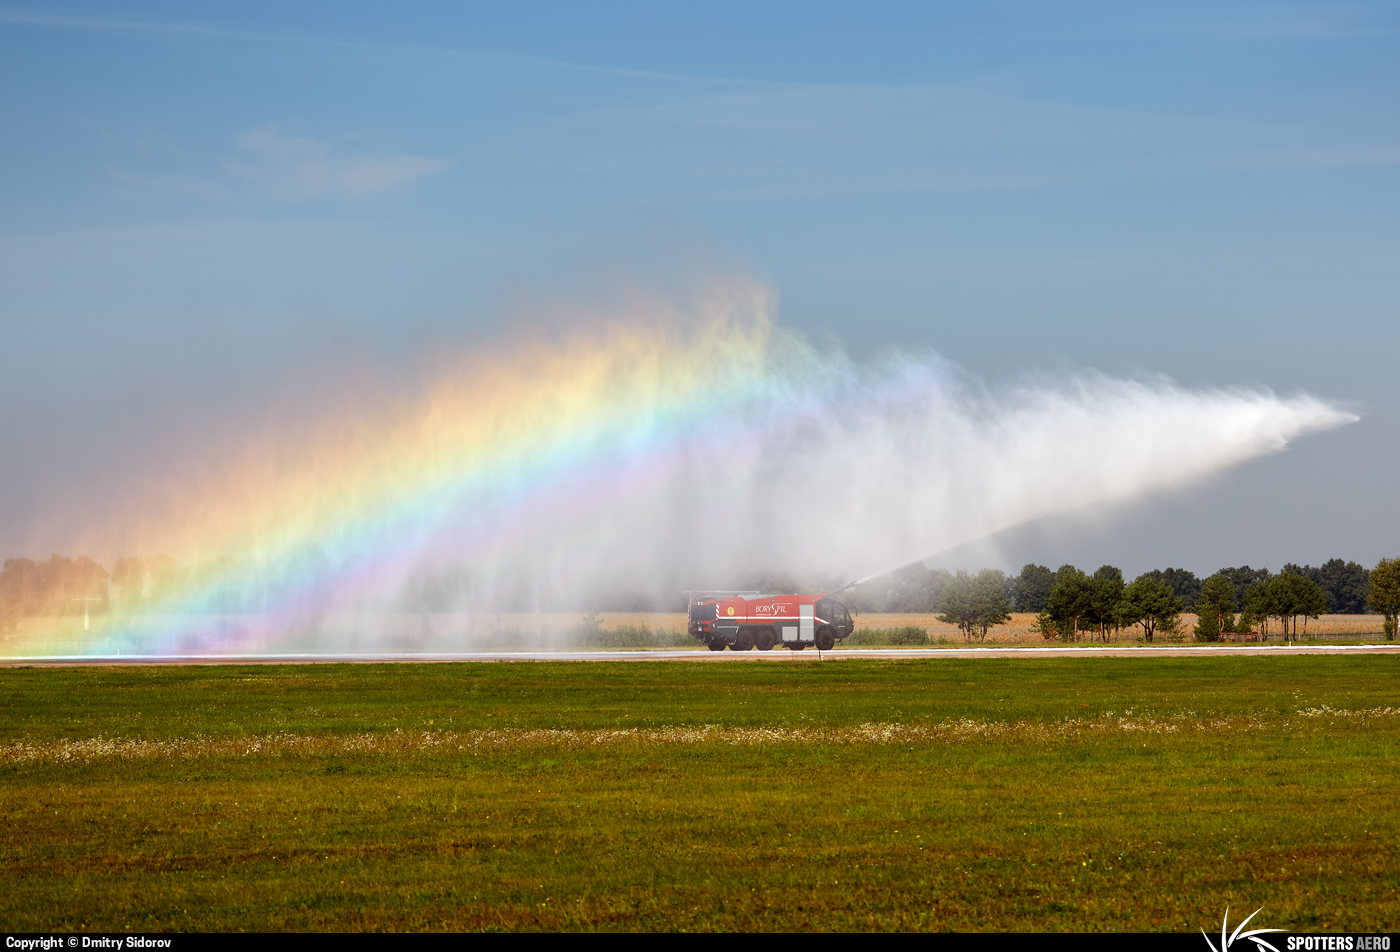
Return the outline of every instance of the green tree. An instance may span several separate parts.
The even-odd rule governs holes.
[[[1081,619],[1090,609],[1093,596],[1093,586],[1089,576],[1067,563],[1056,572],[1056,581],[1049,594],[1046,610],[1059,628],[1063,641],[1077,640]]]
[[[1195,632],[1198,639],[1204,641],[1218,641],[1223,633],[1234,631],[1236,589],[1230,578],[1223,573],[1217,573],[1204,581],[1196,606],[1198,621]]]
[[[1266,625],[1269,618],[1277,618],[1282,635],[1287,639],[1287,626],[1286,621],[1290,616],[1288,602],[1287,583],[1280,581],[1281,576],[1277,576],[1253,588],[1250,593],[1250,597],[1255,600],[1258,613]]]
[[[1137,624],[1143,627],[1146,642],[1152,643],[1157,630],[1173,631],[1181,609],[1181,601],[1171,587],[1159,579],[1142,574],[1125,588],[1123,599],[1123,616],[1128,624]]]
[[[1041,635],[1044,640],[1049,641],[1055,640],[1061,637],[1061,628],[1048,610],[1043,608],[1029,628],[1032,633]]]
[[[943,589],[941,603],[942,613],[936,617],[943,623],[956,625],[963,634],[966,640],[970,641],[975,623],[976,613],[974,605],[973,581],[966,571],[960,569]]]
[[[1370,586],[1369,572],[1361,565],[1353,561],[1344,562],[1340,559],[1331,559],[1320,566],[1318,582],[1327,593],[1329,601],[1328,612],[1347,614],[1359,614],[1364,613]]]
[[[957,625],[969,642],[975,631],[983,642],[990,627],[1009,621],[1010,600],[1006,575],[998,570],[983,569],[974,577],[961,570],[945,585],[942,595],[943,613],[938,616],[938,621]]]
[[[999,570],[983,569],[973,581],[973,595],[976,625],[980,631],[983,642],[990,627],[1006,623],[1010,618],[1011,603],[1007,576]]]
[[[1253,586],[1267,581],[1272,577],[1272,573],[1266,568],[1252,569],[1249,565],[1232,568],[1222,568],[1217,574],[1227,579],[1232,585],[1235,591],[1235,610],[1239,612],[1246,604],[1248,593]]]
[[[1221,639],[1220,619],[1218,614],[1212,611],[1208,611],[1198,615],[1198,621],[1192,632],[1197,640],[1205,642],[1215,642]]]
[[[1107,631],[1110,626],[1117,630],[1123,623],[1123,607],[1122,602],[1125,585],[1121,570],[1110,565],[1104,565],[1097,570],[1090,582],[1091,590],[1088,610],[1086,614],[1087,620],[1096,627],[1101,641],[1107,642]]]
[[[1382,559],[1370,573],[1370,588],[1368,603],[1372,610],[1381,613],[1384,617],[1384,629],[1387,640],[1395,641],[1397,633],[1397,620],[1400,616],[1400,557],[1391,559]]]
[[[1256,602],[1248,607],[1263,616],[1278,618],[1284,640],[1296,640],[1298,636],[1298,618],[1317,618],[1327,605],[1327,595],[1316,582],[1296,572],[1287,569],[1268,581],[1256,587],[1259,594]]]
[[[1304,633],[1306,634],[1307,619],[1317,619],[1326,610],[1330,599],[1322,586],[1313,580],[1305,577],[1295,576],[1299,581],[1292,584],[1296,592],[1295,601],[1296,612],[1294,626],[1296,636],[1296,618],[1300,616],[1304,619]]]
[[[1269,636],[1269,620],[1274,614],[1272,607],[1275,585],[1273,579],[1251,586],[1247,592],[1242,618],[1246,631],[1251,630],[1254,624],[1258,623],[1261,640],[1267,640]]]
[[[1278,575],[1282,582],[1282,596],[1281,607],[1287,611],[1291,622],[1292,637],[1296,642],[1298,635],[1298,620],[1300,616],[1304,621],[1304,633],[1306,633],[1306,619],[1317,618],[1327,608],[1327,595],[1318,583],[1303,575],[1285,570]]]
[[[1180,598],[1185,611],[1194,611],[1197,599],[1201,590],[1202,582],[1190,570],[1169,568],[1165,570],[1153,570],[1145,574],[1155,580],[1163,582],[1173,589],[1174,593]]]
[[[1240,636],[1242,640],[1246,640],[1255,633],[1255,628],[1261,622],[1259,617],[1252,609],[1253,603],[1247,594],[1242,610],[1235,622],[1234,631]]]
[[[1309,565],[1299,566],[1291,563],[1285,566],[1283,571],[1305,577],[1317,584],[1327,595],[1325,611],[1329,613],[1356,614],[1364,612],[1369,588],[1369,574],[1365,568],[1356,562],[1344,562],[1340,559],[1333,559],[1316,568]]]
[[[1055,581],[1055,573],[1045,566],[1033,564],[1026,564],[1018,577],[1014,580],[1013,595],[1016,611],[1039,613],[1045,609],[1051,588]]]
[[[29,558],[6,559],[0,573],[0,627],[7,631],[14,627],[21,617],[37,613],[38,593],[38,576],[36,564]]]

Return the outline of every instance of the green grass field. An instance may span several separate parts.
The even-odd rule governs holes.
[[[1255,925],[1302,930],[1394,931],[1400,918],[1396,765],[1400,762],[1400,660],[1392,656],[794,662],[785,664],[569,663],[8,669],[0,673],[0,799],[3,877],[0,924],[8,931],[355,929],[682,929],[1210,930],[1230,906],[1233,921],[1263,905]]]

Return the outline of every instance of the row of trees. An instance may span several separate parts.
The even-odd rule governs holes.
[[[926,613],[943,611],[944,592],[957,576],[948,571],[915,564],[862,584],[842,597],[856,611],[888,613]],[[1371,585],[1370,572],[1357,562],[1332,559],[1318,567],[1286,564],[1281,573],[1307,578],[1321,588],[1327,598],[1322,613],[1355,614],[1366,613]],[[1045,565],[1026,564],[1019,575],[1005,581],[1012,611],[1038,613],[1045,609],[1058,574]],[[1168,567],[1143,574],[1166,585],[1181,601],[1183,611],[1194,612],[1206,581],[1189,570]],[[1234,588],[1240,611],[1248,590],[1275,577],[1269,569],[1246,566],[1220,569],[1214,576],[1224,576]]]
[[[1317,582],[1302,574],[1285,570],[1282,574],[1248,584],[1241,593],[1228,577],[1219,574],[1206,580],[1196,607],[1198,618],[1196,633],[1201,640],[1214,641],[1227,634],[1252,634],[1257,630],[1261,637],[1269,637],[1271,619],[1277,619],[1284,637],[1297,637],[1300,617],[1305,631],[1307,619],[1319,617],[1328,604],[1328,595]]]
[[[1122,628],[1137,625],[1142,627],[1145,639],[1151,643],[1158,632],[1169,633],[1176,631],[1182,601],[1165,582],[1146,573],[1126,585],[1121,571],[1113,566],[1103,566],[1091,576],[1070,565],[1064,565],[1057,572],[1046,596],[1045,606],[1038,615],[1036,627],[1045,638],[1073,641],[1085,635],[1107,641],[1111,630],[1115,636]]]
[[[1358,563],[1333,558],[1319,567],[1286,564],[1280,574],[1306,578],[1324,592],[1325,602],[1320,611],[1324,613],[1357,614],[1366,612],[1370,588],[1370,572]],[[1047,606],[1050,589],[1057,576],[1048,567],[1028,564],[1013,582],[1013,597],[1018,611],[1039,612]],[[1183,610],[1193,612],[1202,594],[1205,581],[1186,569],[1168,568],[1148,572],[1143,575],[1167,585],[1181,601]],[[1248,590],[1275,577],[1267,568],[1254,569],[1247,565],[1221,569],[1210,578],[1224,578],[1236,592],[1237,610],[1242,610]]]
[[[1269,636],[1275,628],[1286,638],[1296,638],[1309,619],[1326,612],[1359,613],[1369,610],[1383,614],[1386,637],[1395,639],[1400,602],[1400,559],[1383,560],[1370,572],[1355,563],[1335,559],[1318,568],[1289,564],[1278,574],[1245,566],[1224,569],[1203,580],[1184,569],[1153,570],[1127,583],[1118,567],[1105,565],[1090,575],[1068,564],[1056,571],[1030,563],[1013,579],[990,568],[974,575],[910,566],[856,588],[847,602],[857,611],[939,613],[939,621],[957,625],[967,639],[985,638],[990,627],[1007,622],[1011,610],[1038,613],[1037,628],[1047,639],[1116,638],[1124,628],[1139,627],[1145,640],[1179,631],[1181,613],[1194,611],[1199,618],[1192,633],[1203,641],[1216,641],[1228,634]]]
[[[1118,568],[1103,565],[1092,577],[1067,564],[1058,571],[1036,625],[1047,639],[1076,640],[1085,635],[1106,642],[1111,632],[1115,639],[1123,628],[1138,626],[1149,643],[1158,632],[1169,634],[1179,631],[1183,600],[1164,579],[1148,572],[1126,585]],[[1298,619],[1317,618],[1326,603],[1326,594],[1314,580],[1291,571],[1249,585],[1242,604],[1232,578],[1223,572],[1204,580],[1194,608],[1199,620],[1192,633],[1201,641],[1219,641],[1224,634],[1268,636],[1270,619],[1276,619],[1285,638],[1298,636]]]
[[[137,612],[162,608],[173,594],[195,590],[207,593],[198,608],[214,612],[234,612],[254,610],[267,601],[267,593],[275,589],[278,582],[257,578],[231,559],[217,559],[182,567],[168,556],[158,555],[143,559],[125,557],[117,559],[110,572],[86,556],[71,558],[55,554],[45,561],[26,558],[7,559],[0,568],[0,630],[8,630],[19,617],[100,614],[116,609]]]
[[[108,598],[108,571],[88,557],[69,558],[55,554],[47,560],[39,561],[23,558],[6,560],[0,570],[0,627],[8,628],[16,617],[39,615],[83,614],[85,607],[93,611],[105,611]]]
[[[83,613],[82,604],[73,609],[74,599],[96,599],[89,607],[89,611],[105,611],[112,601],[137,603],[147,599],[159,600],[179,583],[184,575],[171,557],[159,555],[143,560],[127,557],[117,559],[110,572],[87,556],[71,558],[55,554],[46,560],[19,558],[7,559],[0,568],[0,606],[14,615],[26,616]]]

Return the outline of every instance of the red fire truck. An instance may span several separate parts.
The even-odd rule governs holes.
[[[845,605],[825,595],[765,595],[758,592],[719,591],[687,592],[689,600],[689,632],[713,651],[723,650],[727,646],[736,651],[769,650],[780,645],[797,651],[814,644],[820,650],[829,650],[854,631],[854,623]]]

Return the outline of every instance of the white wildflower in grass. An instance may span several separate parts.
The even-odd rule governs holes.
[[[785,726],[727,727],[716,725],[581,730],[510,728],[461,731],[408,730],[342,735],[300,735],[284,733],[222,737],[195,736],[155,740],[99,737],[45,742],[23,741],[0,746],[0,764],[83,763],[92,761],[321,756],[348,754],[404,756],[422,752],[487,752],[534,748],[583,749],[664,747],[709,744],[737,746],[934,745],[975,741],[1017,743],[1080,739],[1117,734],[1154,735],[1301,730],[1325,719],[1342,725],[1400,716],[1400,709],[1389,707],[1347,711],[1324,706],[1285,715],[1128,714],[1111,718],[1069,718],[1058,721],[987,721],[970,719],[924,724],[867,723],[852,727]]]

